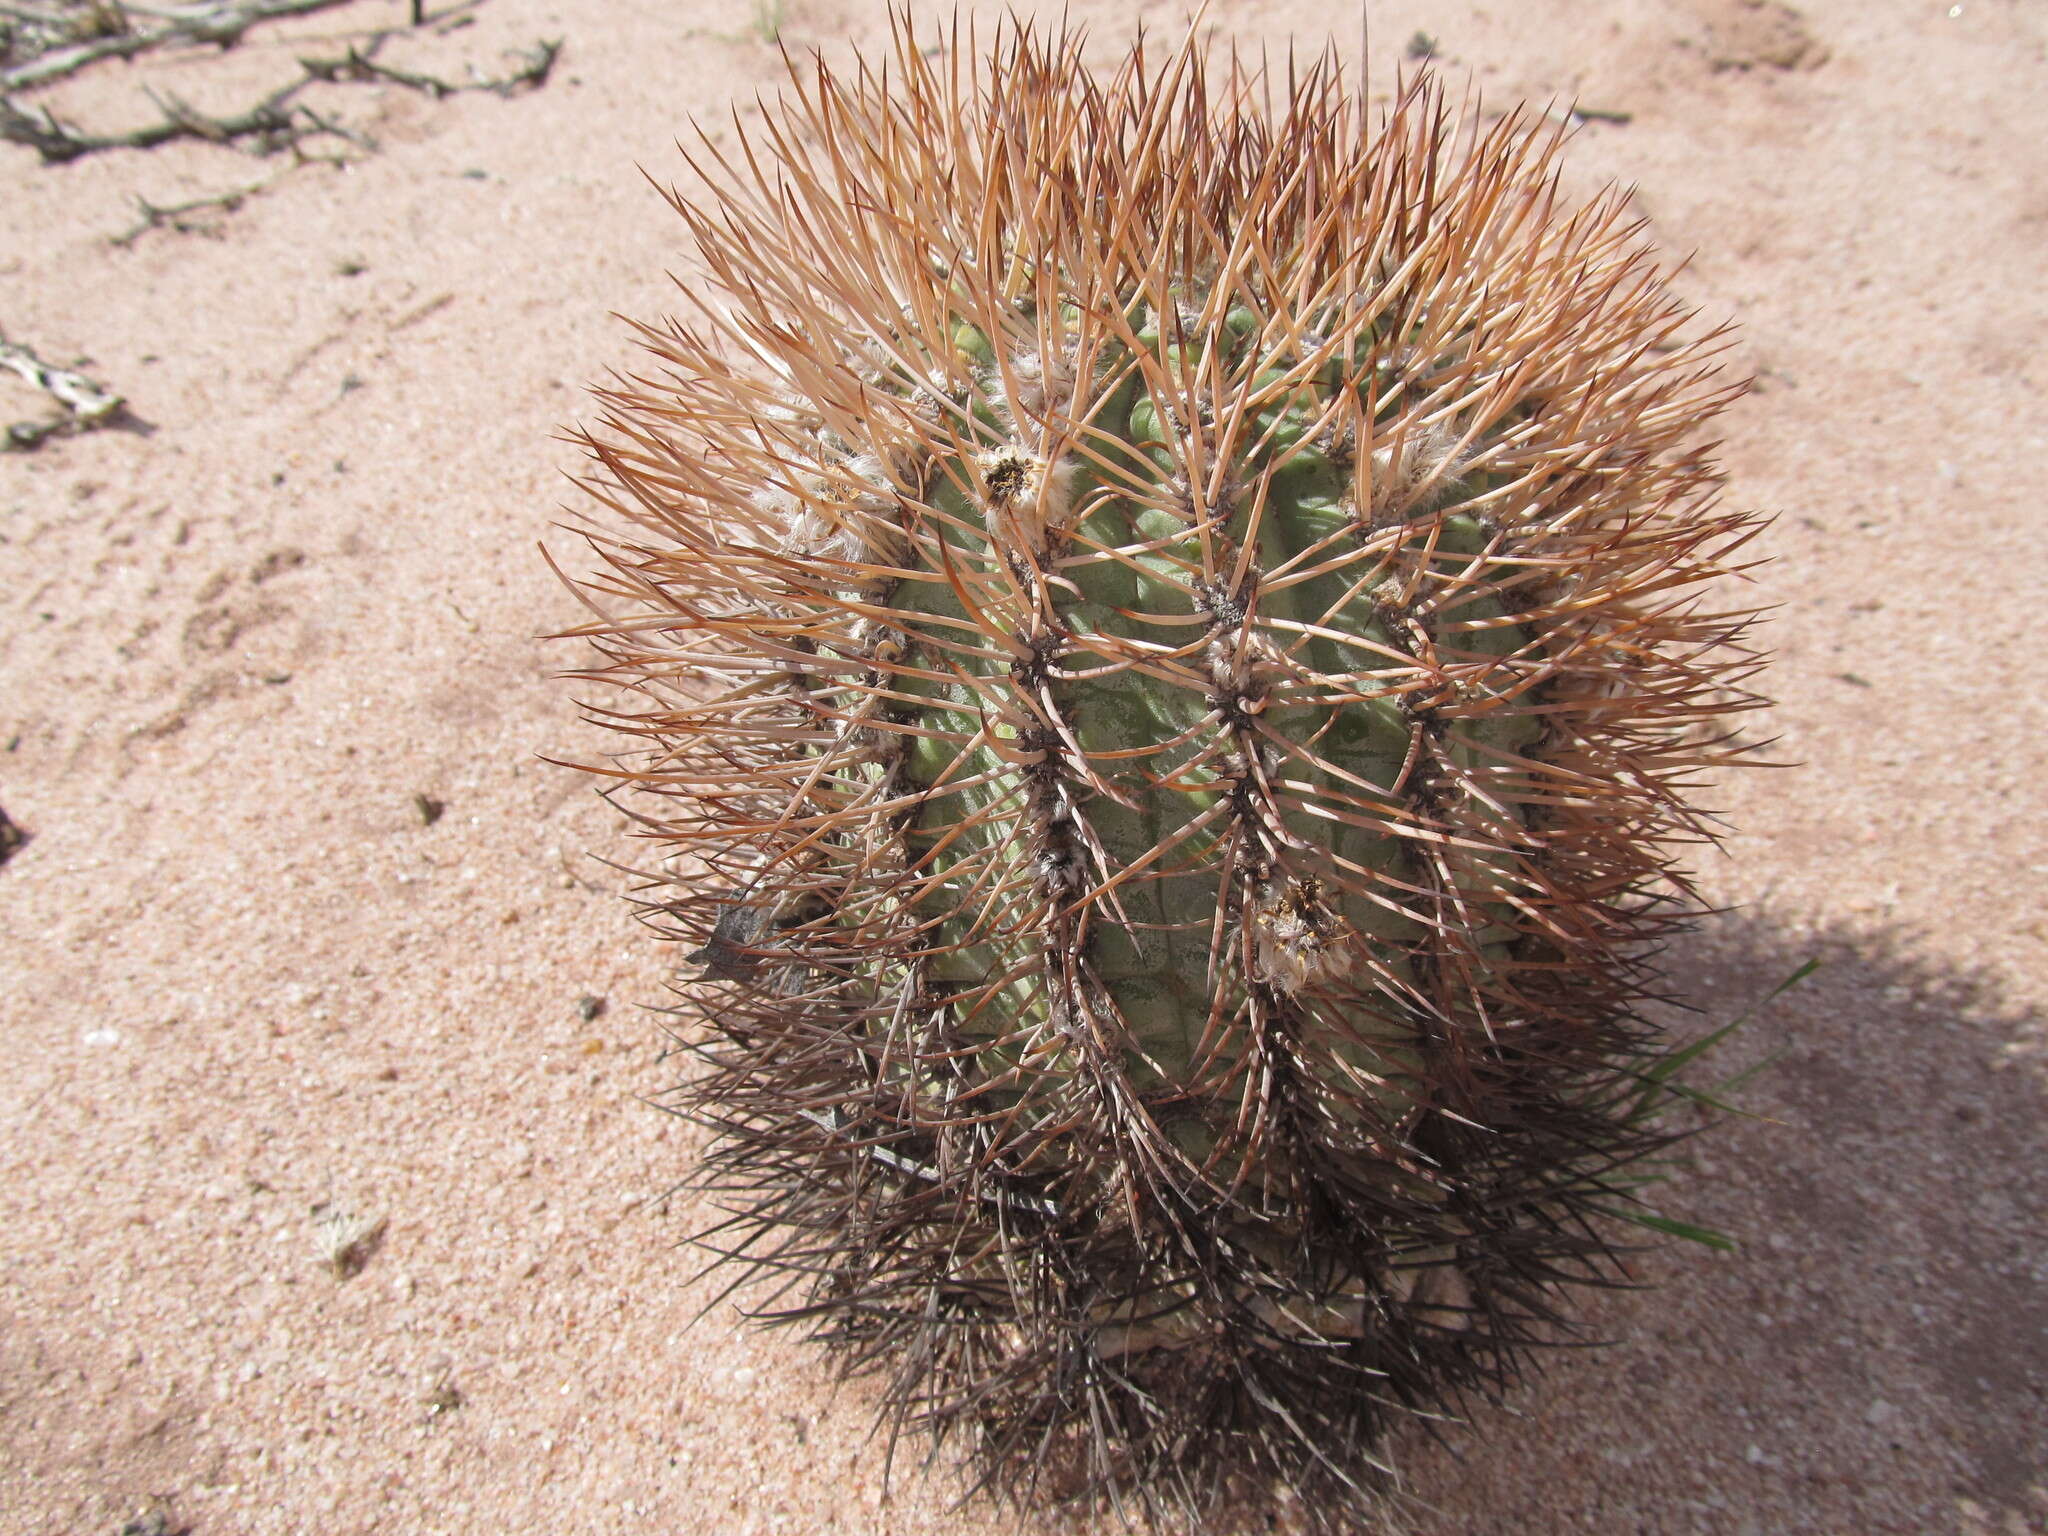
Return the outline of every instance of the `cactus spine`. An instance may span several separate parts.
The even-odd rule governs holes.
[[[1613,194],[1567,210],[1553,179],[1560,135],[1513,117],[1461,129],[1421,78],[1376,123],[1327,58],[1282,84],[1189,44],[1091,75],[1076,37],[1007,26],[991,50],[925,51],[903,23],[888,71],[807,68],[740,158],[700,148],[714,192],[700,205],[671,193],[709,274],[694,322],[642,330],[653,368],[606,391],[588,488],[605,505],[584,628],[630,701],[603,715],[646,749],[617,767],[664,857],[647,908],[691,953],[706,1032],[684,1108],[716,1130],[705,1183],[727,1204],[729,1248],[783,1279],[779,1307],[885,1371],[895,1413],[940,1431],[966,1426],[998,1483],[1205,1504],[1234,1467],[1365,1500],[1391,1418],[1503,1380],[1555,1312],[1558,1287],[1601,1275],[1619,1168],[1651,1143],[1627,1112],[1648,1035],[1644,947],[1683,916],[1682,845],[1711,836],[1686,794],[1737,750],[1715,728],[1755,663],[1708,592],[1755,521],[1720,507],[1699,427],[1732,396]]]

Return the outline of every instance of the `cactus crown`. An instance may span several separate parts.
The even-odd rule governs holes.
[[[928,55],[904,22],[888,68],[809,66],[738,154],[697,151],[715,193],[699,206],[672,192],[708,273],[693,323],[641,328],[655,367],[606,391],[589,490],[611,509],[585,627],[630,702],[601,716],[647,748],[614,768],[667,857],[648,909],[692,950],[713,1027],[685,1107],[718,1130],[708,1181],[731,1206],[730,1247],[788,1281],[786,1309],[887,1367],[894,1408],[937,1429],[970,1423],[993,1475],[1203,1501],[1230,1464],[1362,1495],[1387,1414],[1502,1378],[1568,1281],[1597,1275],[1617,1168],[1646,1144],[1623,1110],[1643,1043],[1641,952],[1685,907],[1674,851],[1711,835],[1685,795],[1735,749],[1711,722],[1746,703],[1746,618],[1702,597],[1755,523],[1720,507],[1698,429],[1732,395],[1613,192],[1567,209],[1553,173],[1562,134],[1510,117],[1462,127],[1421,77],[1376,122],[1328,56],[1279,80],[1195,43],[1092,76],[1077,36],[1008,25],[985,58],[971,40]]]

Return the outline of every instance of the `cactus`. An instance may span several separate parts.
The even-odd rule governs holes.
[[[692,322],[641,328],[652,366],[602,392],[604,423],[587,436],[600,572],[581,584],[617,703],[598,712],[639,747],[611,766],[659,853],[644,910],[689,952],[697,1069],[680,1107],[713,1129],[703,1181],[730,1217],[707,1239],[777,1282],[766,1310],[843,1344],[902,1423],[968,1432],[992,1483],[1039,1496],[1103,1495],[1203,1508],[1238,1471],[1292,1483],[1326,1511],[1369,1504],[1386,1481],[1379,1445],[1401,1416],[1499,1390],[1560,1315],[1562,1288],[1608,1277],[1632,1164],[1658,1143],[1639,1119],[1655,946],[1692,908],[1678,855],[1713,834],[1687,793],[1742,752],[1723,720],[1750,704],[1747,614],[1714,600],[1756,518],[1722,508],[1700,427],[1735,394],[1614,192],[1568,207],[1555,182],[1562,132],[1515,115],[1461,128],[1425,74],[1376,121],[1329,57],[1280,81],[1189,42],[1094,76],[1077,37],[1010,23],[984,56],[971,42],[932,52],[901,22],[888,69],[807,67],[739,153],[701,141],[702,203],[671,193],[707,273]]]

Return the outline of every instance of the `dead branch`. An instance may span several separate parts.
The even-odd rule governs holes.
[[[214,116],[173,95],[145,90],[158,119],[125,133],[91,133],[63,120],[47,107],[26,108],[7,92],[61,78],[105,57],[129,58],[169,43],[209,43],[229,48],[255,23],[329,8],[347,0],[209,0],[162,9],[118,0],[78,0],[38,6],[21,0],[0,0],[0,61],[14,60],[0,71],[0,140],[33,148],[45,164],[61,164],[113,149],[148,149],[180,139],[199,139],[265,156],[289,150],[293,165],[270,175],[205,196],[160,205],[138,195],[139,222],[108,238],[116,246],[129,246],[154,229],[209,230],[217,224],[191,216],[216,210],[227,214],[305,163],[348,164],[346,157],[307,154],[306,140],[331,136],[370,153],[377,149],[374,140],[300,98],[314,84],[385,83],[441,99],[467,91],[508,96],[545,85],[560,55],[562,40],[540,40],[533,48],[512,53],[518,67],[500,76],[483,76],[471,65],[467,79],[453,80],[384,63],[377,54],[400,29],[384,29],[348,46],[340,57],[300,56],[299,75],[240,111]],[[467,23],[470,0],[444,11],[444,30]],[[411,9],[414,26],[427,20],[418,0]]]
[[[268,186],[274,177],[226,191],[169,205],[156,205],[139,196],[135,199],[142,218],[130,229],[108,237],[109,244],[123,248],[130,246],[148,232],[158,228],[169,228],[180,233],[218,230],[219,224],[191,219],[190,215],[208,210],[231,213],[239,209],[243,202]]]
[[[224,144],[259,135],[258,153],[270,153],[316,130],[295,122],[296,113],[287,109],[292,97],[309,82],[303,79],[272,93],[245,111],[220,118],[210,117],[177,98],[151,97],[163,115],[161,120],[122,134],[87,134],[72,128],[46,109],[32,115],[0,96],[0,139],[34,147],[46,164],[65,163],[93,153],[119,148],[146,149],[181,138],[197,138]]]
[[[245,110],[225,116],[210,116],[176,97],[149,96],[161,114],[160,120],[120,134],[91,134],[72,128],[47,109],[28,113],[0,93],[0,140],[33,147],[46,164],[66,163],[94,153],[123,148],[146,149],[178,139],[197,138],[223,145],[252,140],[255,153],[269,155],[318,135],[339,136],[364,148],[375,148],[369,140],[295,100],[306,87],[318,83],[386,82],[427,93],[437,99],[467,91],[486,91],[503,96],[543,86],[560,54],[562,39],[544,40],[518,54],[521,66],[508,75],[455,82],[379,64],[374,56],[392,33],[380,31],[363,46],[354,45],[339,59],[300,58],[300,78],[276,89]]]
[[[292,162],[259,179],[214,193],[171,204],[156,204],[137,194],[134,198],[140,218],[129,228],[108,237],[109,245],[127,249],[155,229],[168,229],[177,233],[219,233],[220,221],[191,217],[210,211],[234,213],[249,199],[268,190],[285,177],[308,165],[323,165],[344,169],[355,162],[344,155],[311,155],[298,145],[292,146]]]
[[[75,18],[39,12],[34,21],[44,30],[68,26],[73,36],[92,29],[82,40],[40,52],[34,57],[0,71],[0,93],[16,91],[58,80],[104,58],[129,58],[170,43],[212,44],[225,48],[234,46],[252,26],[264,21],[309,13],[348,2],[344,0],[217,0],[208,4],[155,14],[158,25],[135,27],[128,23],[129,10],[113,7],[111,16],[97,5]]]
[[[39,422],[25,421],[10,425],[0,439],[0,451],[23,451],[34,448],[50,437],[92,430],[109,424],[119,416],[125,400],[81,373],[44,363],[30,348],[9,342],[0,334],[0,366],[11,370],[64,406],[64,414]]]
[[[379,32],[365,48],[351,45],[342,59],[299,59],[301,66],[314,78],[328,82],[381,80],[423,92],[437,100],[463,92],[487,91],[505,97],[527,88],[544,86],[562,47],[562,39],[539,41],[534,48],[514,54],[524,61],[520,68],[502,77],[475,77],[465,82],[449,82],[433,76],[398,69],[375,62],[374,55],[391,33]]]

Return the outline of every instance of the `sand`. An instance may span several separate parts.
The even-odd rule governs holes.
[[[888,1487],[869,1396],[797,1340],[750,1331],[674,1246],[700,1212],[669,1195],[698,1142],[646,1102],[661,1091],[665,954],[615,897],[632,844],[587,782],[542,760],[602,750],[554,673],[576,658],[534,640],[575,613],[539,555],[575,457],[552,433],[590,411],[581,387],[630,354],[620,314],[656,316],[688,252],[640,170],[690,184],[672,142],[690,113],[746,121],[780,67],[738,2],[487,0],[467,28],[394,41],[385,58],[450,75],[559,35],[562,61],[539,92],[435,99],[392,83],[323,87],[309,98],[377,141],[348,171],[310,164],[228,210],[114,245],[136,211],[238,186],[277,167],[194,142],[52,166],[0,144],[0,328],[128,396],[126,423],[0,458],[0,806],[29,839],[0,870],[0,1520],[21,1533],[109,1533],[144,1511],[191,1532],[1111,1532],[1115,1523],[963,1508],[950,1451],[924,1479],[908,1446]],[[1628,181],[1690,299],[1742,328],[1736,358],[1760,383],[1725,425],[1731,497],[1782,514],[1762,541],[1781,769],[1722,786],[1729,846],[1700,870],[1719,917],[1670,956],[1675,988],[1721,1020],[1815,955],[1822,970],[1751,1021],[1729,1063],[1777,1059],[1745,1092],[1756,1115],[1699,1142],[1671,1203],[1742,1240],[1728,1257],[1680,1247],[1644,1259],[1648,1288],[1589,1307],[1603,1349],[1557,1353],[1502,1412],[1396,1445],[1423,1533],[2048,1531],[2048,1163],[2043,1162],[2048,940],[2039,468],[2048,445],[2048,11],[2029,0],[1899,4],[1447,3],[1373,5],[1381,75],[1419,27],[1493,105],[1533,96],[1629,115],[1584,126],[1569,163],[1575,189]],[[294,75],[294,57],[403,19],[403,5],[362,0],[211,50],[103,64],[31,98],[79,121],[132,127],[153,115],[145,88],[221,112]],[[838,52],[884,33],[881,5],[792,0],[785,40]],[[1217,0],[1209,20],[1226,35],[1321,42],[1330,12],[1311,4]],[[1077,4],[1107,58],[1137,15],[1171,29],[1179,9]],[[0,417],[34,418],[47,402],[0,375]]]

